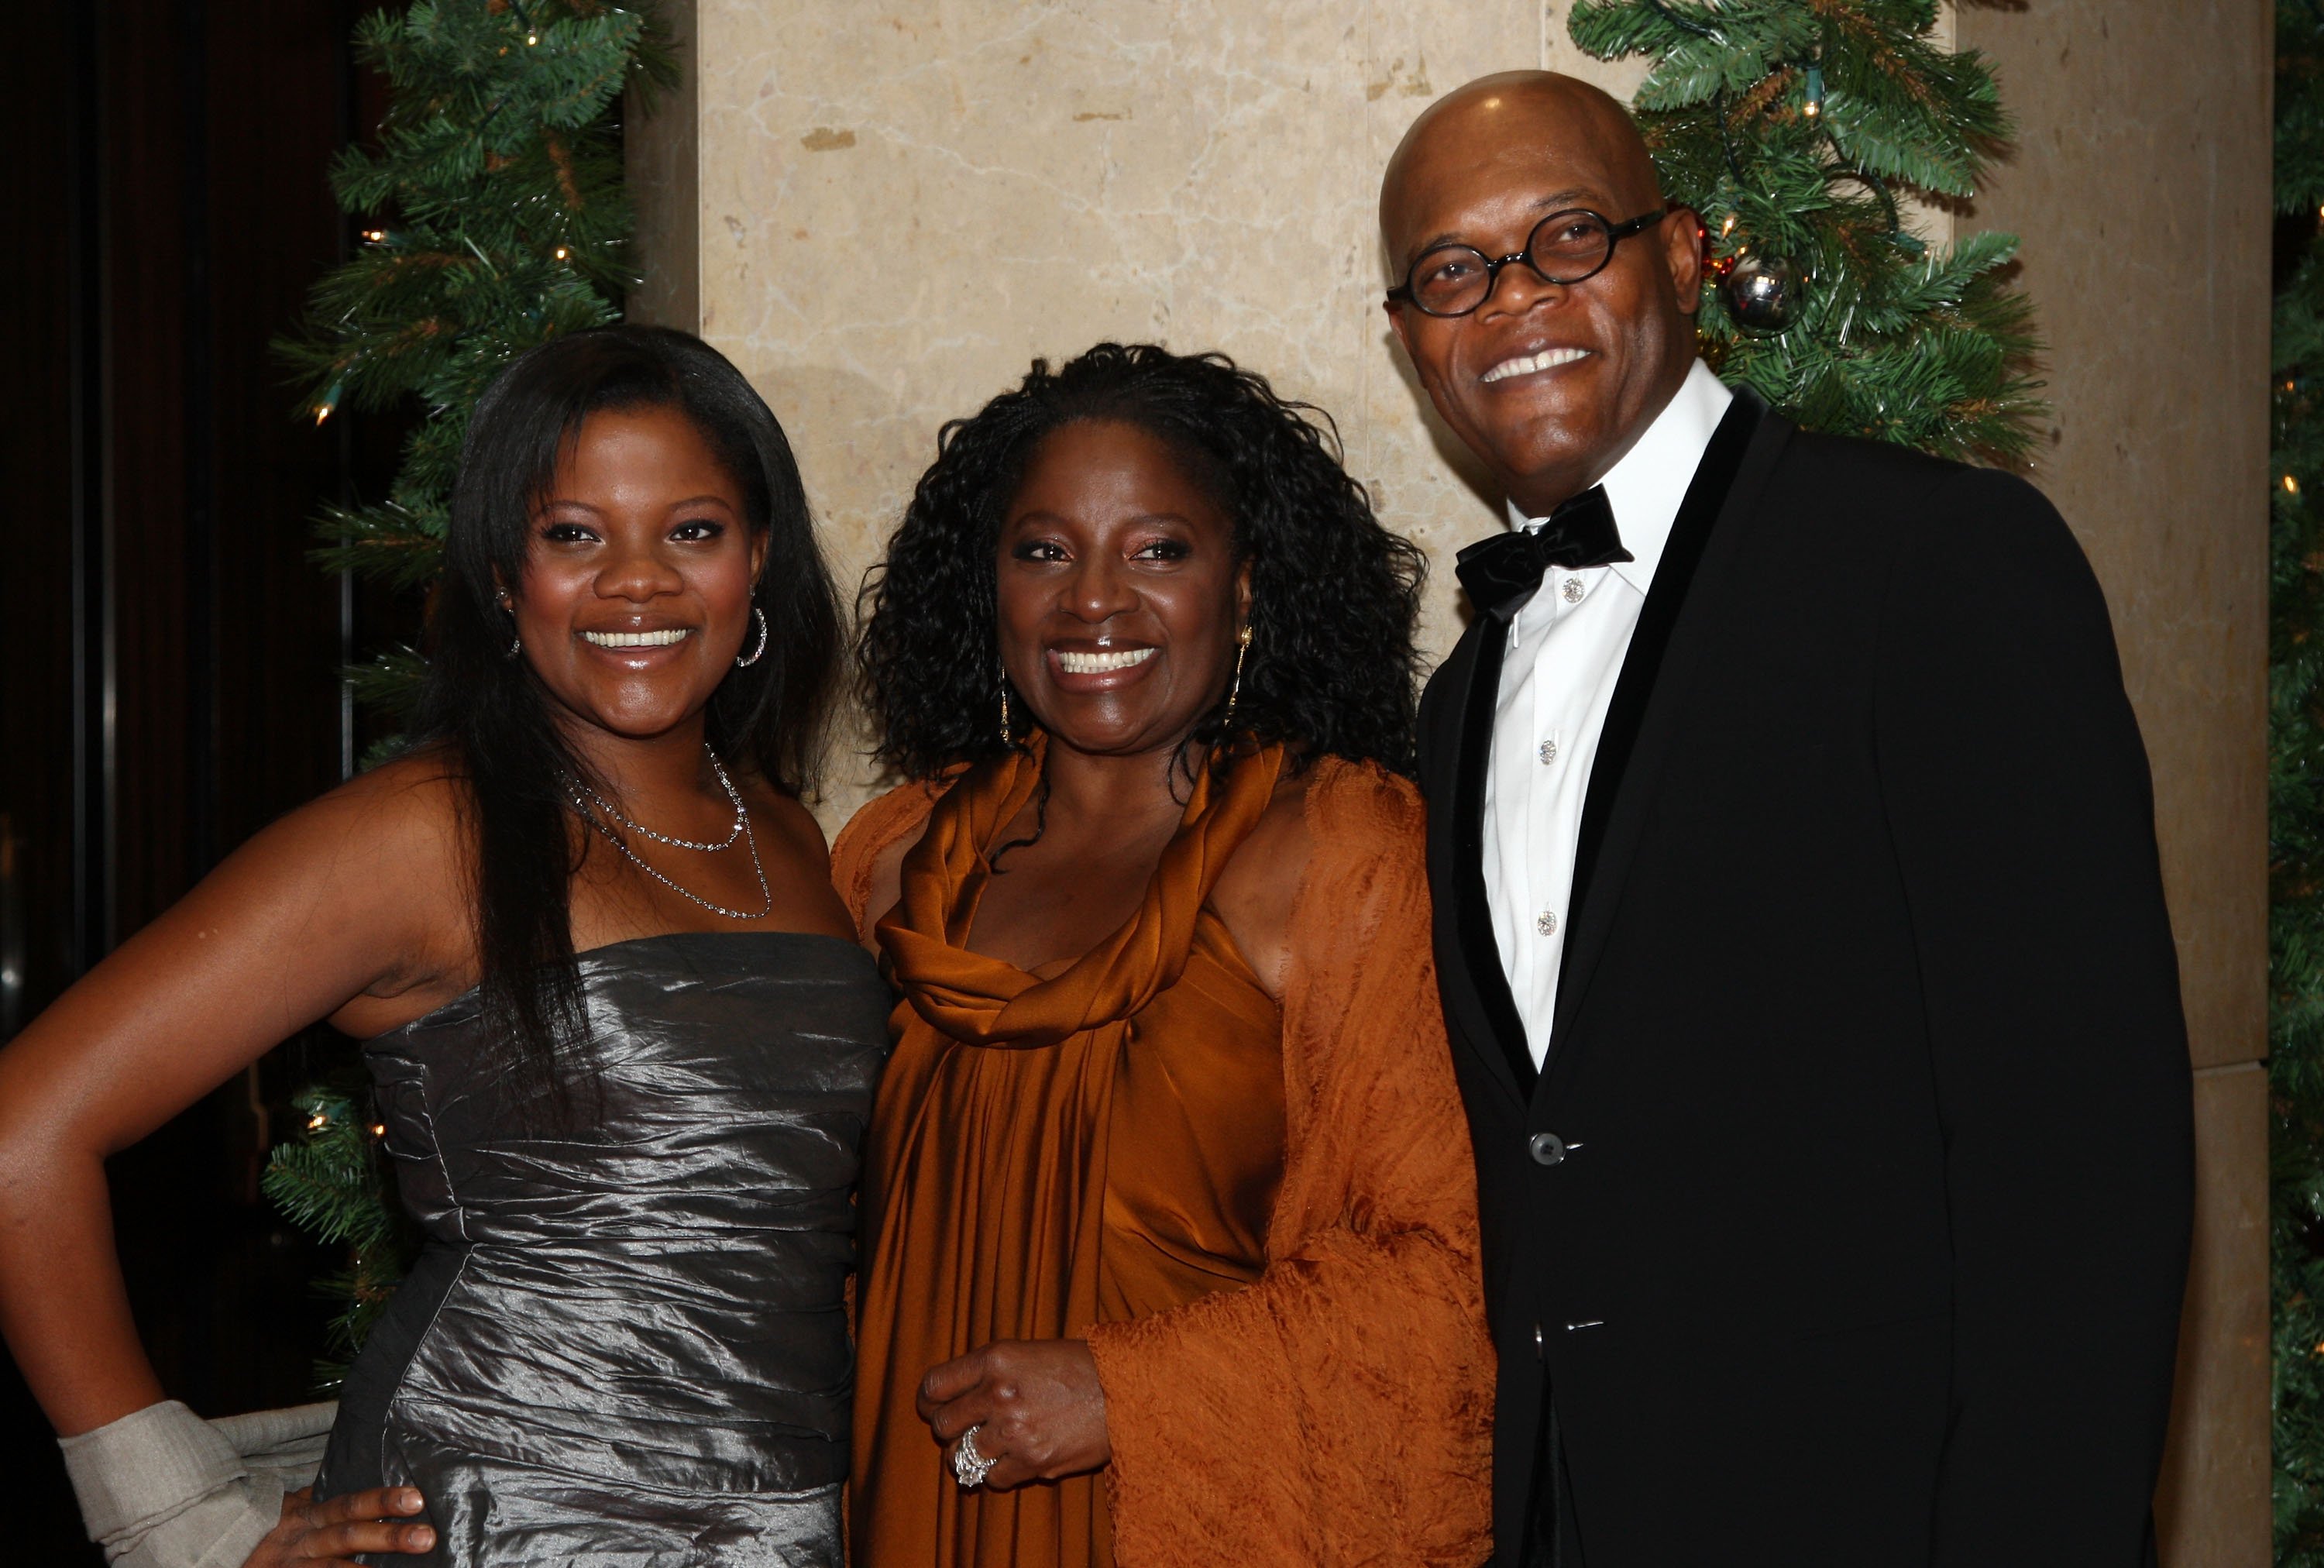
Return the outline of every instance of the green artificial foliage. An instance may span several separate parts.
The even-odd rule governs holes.
[[[353,255],[317,283],[299,332],[277,345],[307,390],[302,414],[320,423],[344,409],[385,409],[416,401],[420,416],[385,499],[326,509],[320,562],[403,589],[429,585],[439,570],[453,479],[472,404],[511,356],[558,334],[618,320],[620,293],[636,282],[630,253],[634,215],[623,189],[618,108],[625,88],[667,87],[677,74],[666,34],[649,5],[614,5],[597,0],[422,0],[368,15],[356,30],[356,57],[389,83],[389,102],[373,148],[345,151],[330,173],[335,194],[362,238]],[[347,1304],[333,1328],[334,1350],[351,1357],[405,1266],[398,1218],[364,1112],[368,1090],[342,1084],[310,1088],[298,1099],[309,1130],[272,1152],[264,1188],[294,1222],[350,1249],[348,1269],[321,1287]],[[422,656],[399,647],[347,673],[357,699],[400,719],[418,688]]]
[[[2043,410],[2029,366],[2036,348],[2026,300],[2005,283],[2016,237],[1983,232],[1933,252],[1901,221],[1899,190],[1939,200],[1966,200],[2010,129],[1993,76],[1975,51],[1949,52],[1932,42],[1936,0],[1724,0],[1715,7],[1671,0],[1580,0],[1569,18],[1575,42],[1602,60],[1643,53],[1653,62],[1632,104],[1670,198],[1694,208],[1706,225],[1709,264],[1698,325],[1706,357],[1729,382],[1748,384],[1808,429],[1901,443],[1950,457],[2010,466],[2024,459]],[[1790,279],[1789,306],[1772,319],[1738,309],[1737,289],[1756,272]]]
[[[300,1138],[275,1147],[262,1178],[263,1190],[292,1222],[327,1242],[347,1248],[345,1269],[319,1282],[320,1293],[344,1304],[330,1330],[331,1357],[318,1367],[318,1385],[335,1387],[408,1266],[410,1242],[400,1213],[385,1196],[388,1179],[376,1149],[378,1139],[367,1114],[371,1096],[367,1085],[358,1082],[311,1086],[294,1097],[293,1104],[306,1121]]]
[[[358,24],[356,56],[390,83],[390,101],[373,149],[344,151],[330,175],[339,206],[360,223],[361,245],[315,286],[301,331],[279,346],[308,387],[307,411],[319,422],[341,409],[387,408],[415,396],[424,412],[388,497],[375,503],[327,509],[323,564],[408,588],[431,582],[438,569],[450,490],[471,405],[508,358],[558,334],[617,320],[619,294],[636,281],[629,254],[634,216],[624,189],[616,108],[625,87],[667,85],[676,74],[667,39],[650,11],[581,0],[420,0],[405,10],[375,12]],[[385,698],[410,687],[414,662],[392,659],[364,695]]]
[[[2324,491],[2324,242],[2315,237],[2317,211],[2324,200],[2324,14],[2312,0],[2280,0],[2277,15],[2275,203],[2280,215],[2303,222],[2310,236],[2295,270],[2276,296],[2273,326],[2270,599],[2270,1031],[2275,1560],[2281,1568],[2324,1568],[2324,512],[2316,503]]]

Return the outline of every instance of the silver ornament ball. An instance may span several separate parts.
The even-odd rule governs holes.
[[[1737,262],[1723,282],[1728,309],[1738,324],[1748,332],[1778,333],[1791,326],[1800,300],[1802,286],[1798,269],[1788,260],[1779,256],[1746,255]]]

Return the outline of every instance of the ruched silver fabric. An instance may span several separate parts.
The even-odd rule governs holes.
[[[853,1259],[853,1188],[872,1092],[887,1047],[890,995],[868,953],[840,938],[781,933],[692,933],[615,944],[578,960],[596,1072],[572,1086],[566,1117],[521,1100],[473,993],[366,1044],[390,1158],[426,1246],[349,1374],[317,1495],[400,1483],[420,1487],[440,1542],[432,1554],[382,1562],[521,1568],[580,1563],[645,1568],[837,1568],[852,1367],[843,1287]]]

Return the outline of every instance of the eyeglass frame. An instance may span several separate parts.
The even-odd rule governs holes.
[[[1546,284],[1569,288],[1597,275],[1610,264],[1621,240],[1644,232],[1678,209],[1667,206],[1663,209],[1618,224],[1593,209],[1583,208],[1563,208],[1544,216],[1529,230],[1524,250],[1496,259],[1477,246],[1455,241],[1433,246],[1420,254],[1408,268],[1405,281],[1388,290],[1385,298],[1390,303],[1405,303],[1434,319],[1457,319],[1473,314],[1491,300],[1503,269],[1521,261]],[[1420,303],[1411,286],[1420,263],[1439,253],[1462,249],[1480,257],[1486,267],[1487,286],[1476,303],[1461,311],[1437,313]],[[1563,217],[1585,215],[1603,226],[1609,236],[1604,257],[1591,270],[1574,278],[1554,278],[1534,260],[1535,239],[1542,228]]]

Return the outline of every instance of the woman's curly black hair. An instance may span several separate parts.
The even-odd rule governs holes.
[[[1036,447],[1061,426],[1085,421],[1120,422],[1146,430],[1185,456],[1189,475],[1232,520],[1237,559],[1250,564],[1252,638],[1235,706],[1235,729],[1263,742],[1286,742],[1299,762],[1326,754],[1412,772],[1418,661],[1413,641],[1425,557],[1378,522],[1366,491],[1343,470],[1328,414],[1277,396],[1264,378],[1218,353],[1180,356],[1155,345],[1099,344],[1054,371],[1037,359],[1021,384],[940,430],[936,462],[922,475],[884,560],[866,574],[859,608],[866,611],[857,652],[863,697],[880,730],[876,756],[913,779],[1003,752],[995,601],[999,530]],[[1224,691],[1192,736],[1200,746],[1223,740]]]

